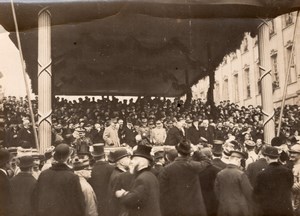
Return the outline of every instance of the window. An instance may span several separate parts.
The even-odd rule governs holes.
[[[228,83],[228,78],[226,78],[225,80],[224,78],[223,89],[223,99],[225,100],[229,100],[229,96]]]
[[[220,88],[219,83],[216,83],[215,86],[215,101],[218,102],[220,101]]]
[[[284,14],[283,17],[283,26],[284,28],[292,24],[293,24],[293,13],[286,13],[288,14]]]
[[[239,102],[239,91],[238,78],[238,74],[235,74],[234,77],[234,100],[235,102]]]
[[[274,19],[273,19],[268,22],[269,30],[269,37],[271,38],[275,33],[275,26]]]
[[[280,85],[279,80],[278,68],[277,59],[277,54],[275,54],[271,56],[272,73],[273,83],[273,89],[279,88]]]
[[[295,56],[293,52],[292,54],[292,48],[293,46],[291,45],[287,47],[286,52],[287,50],[287,56],[286,54],[287,59],[286,60],[286,64],[288,65],[290,60],[291,54],[292,56],[290,67],[289,70],[290,70],[289,73],[290,73],[288,79],[288,84],[292,83],[297,81],[297,75],[296,66],[294,62],[295,62]]]
[[[245,94],[247,99],[250,98],[251,98],[251,92],[250,81],[250,77],[249,68],[247,68],[244,70],[245,78],[244,76],[245,82]]]

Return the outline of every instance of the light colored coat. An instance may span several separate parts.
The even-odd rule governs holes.
[[[79,181],[81,186],[84,197],[85,203],[85,216],[98,216],[97,207],[97,201],[96,196],[91,186],[82,175],[81,177],[80,174],[76,173],[79,177]]]
[[[105,142],[106,145],[113,147],[119,147],[120,145],[120,140],[118,134],[118,129],[114,128],[111,126],[107,127],[106,127],[103,134],[103,138]]]

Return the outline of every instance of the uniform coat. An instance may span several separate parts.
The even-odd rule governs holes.
[[[16,216],[29,216],[33,215],[32,202],[31,200],[34,188],[36,183],[36,179],[29,173],[20,172],[19,174],[12,178],[10,182],[11,186],[12,206],[13,215]]]
[[[138,136],[138,131],[137,133],[134,127],[133,127],[130,129],[129,129],[126,124],[123,128],[123,133],[124,135],[123,142],[127,144],[131,147],[134,147],[136,145],[136,141],[135,138],[137,134]]]
[[[0,216],[7,216],[11,215],[11,188],[9,180],[6,174],[3,170],[0,170]]]
[[[74,174],[72,170],[65,164],[61,163],[56,163],[58,164],[53,164],[51,168],[42,172],[39,177],[35,188],[33,198],[35,206],[35,212],[37,216],[52,216],[56,215],[73,216],[81,216],[85,214],[85,209],[84,198],[78,176]]]
[[[268,166],[268,164],[265,158],[261,158],[255,162],[251,163],[247,168],[246,173],[253,187],[255,187],[254,186],[256,182],[257,175]]]
[[[293,211],[291,197],[291,191],[293,184],[293,172],[276,161],[275,163],[271,163],[262,171],[258,174],[254,188],[254,198],[259,207],[259,209],[263,216],[293,216]]]
[[[252,209],[252,187],[246,174],[242,171],[235,165],[229,163],[226,168],[219,172],[215,181],[215,193],[219,201],[218,216],[249,216],[253,214]]]
[[[159,184],[157,179],[154,175],[150,170],[150,167],[145,169],[141,170],[137,173],[135,178],[133,181],[132,186],[128,194],[120,198],[121,203],[125,206],[128,211],[128,216],[161,216],[159,198]]]
[[[183,132],[176,127],[172,127],[172,129],[171,127],[167,133],[167,136],[165,141],[165,145],[176,146],[184,137]]]
[[[206,215],[205,205],[203,200],[202,193],[199,181],[199,173],[203,171],[209,164],[208,160],[200,162],[192,161],[188,158],[184,157],[177,157],[175,161],[165,167],[160,174],[159,178],[161,194],[160,198],[161,204],[162,215],[167,216],[201,216]]]
[[[114,168],[114,167],[107,162],[103,161],[97,161],[94,165],[91,173],[91,177],[89,181],[96,195],[98,203],[98,212],[99,214],[104,216],[108,216],[108,192],[109,180],[111,175]]]
[[[201,137],[205,138],[208,142],[209,144],[213,144],[214,136],[215,136],[214,133],[214,129],[215,131],[214,127],[209,125],[206,129],[205,127],[200,127],[199,129],[200,137]]]

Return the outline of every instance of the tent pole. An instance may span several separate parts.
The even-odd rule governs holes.
[[[274,114],[275,114],[273,105],[273,101],[272,94],[273,96],[272,81],[272,77],[271,72],[272,74],[271,66],[270,51],[268,37],[269,39],[269,27],[267,21],[263,20],[263,22],[259,25],[258,30],[258,34],[259,64],[260,64],[259,68],[261,72],[261,77],[260,77],[262,88],[261,98],[262,102],[262,111],[264,115],[263,122],[264,130],[264,143],[270,144],[272,139],[275,135],[275,129]]]
[[[45,7],[39,12],[38,17],[38,98],[39,98],[38,102],[39,124],[39,129],[40,153],[44,153],[47,148],[51,146],[51,128],[52,124],[51,120],[52,110],[52,93],[51,82],[52,78],[51,59],[51,15],[47,7]]]
[[[298,19],[299,11],[297,11],[296,19],[293,34],[291,55],[289,56],[288,63],[286,70],[285,82],[284,87],[282,100],[280,112],[279,122],[277,132],[277,137],[278,135],[279,137],[282,124],[283,111],[284,109],[286,97],[287,91],[288,80],[290,73],[290,69],[293,58],[295,47],[295,36],[297,27],[297,23]]]
[[[32,107],[31,98],[28,83],[26,75],[25,62],[23,56],[22,46],[21,45],[19,31],[16,15],[14,5],[13,0],[11,0],[11,5],[14,21],[16,32],[17,41],[18,45],[19,52],[21,63],[24,81],[25,82],[26,94],[27,95],[29,108],[31,119],[33,131],[35,141],[35,145],[38,151],[39,151],[39,147],[38,136],[36,128],[36,124],[35,122],[34,115]]]

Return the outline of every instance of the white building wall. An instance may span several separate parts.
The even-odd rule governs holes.
[[[261,96],[257,82],[258,82],[260,74],[258,68],[259,59],[257,38],[252,38],[249,33],[245,33],[244,39],[241,43],[240,49],[224,57],[224,60],[215,71],[215,80],[216,80],[214,92],[214,96],[216,104],[223,100],[229,100],[242,106],[255,105],[261,105]],[[279,77],[279,87],[274,89],[273,95],[272,95],[275,107],[281,106],[284,88],[286,73],[288,65],[287,52],[287,48],[293,40],[293,34],[295,26],[296,16],[297,12],[293,12],[293,23],[285,27],[285,15],[279,16],[273,20],[275,33],[269,35],[270,50],[266,50],[270,55],[270,59],[272,55],[277,55],[277,65]],[[300,67],[300,19],[297,24],[295,39],[295,56],[294,61],[296,72],[296,77],[295,82],[289,83],[287,87],[287,91],[286,104],[300,104],[300,77],[299,73]],[[202,79],[197,85],[193,87],[193,94],[194,98],[206,97],[207,92],[209,85],[209,78]],[[247,68],[249,69],[251,95],[248,99],[246,92],[245,71]],[[234,75],[238,74],[238,80],[239,96],[237,100],[235,97],[235,90]],[[228,81],[228,97],[225,95],[224,86],[226,78]],[[248,50],[244,51],[246,40],[248,44]],[[198,92],[202,92],[200,97]],[[218,84],[220,88],[216,88]]]

